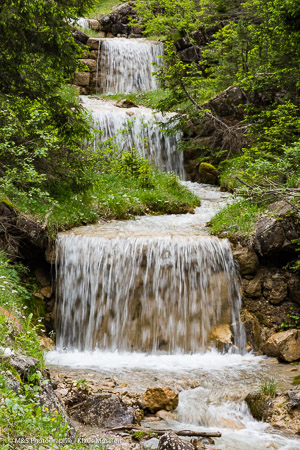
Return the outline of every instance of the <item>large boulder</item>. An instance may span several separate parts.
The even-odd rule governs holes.
[[[177,407],[179,398],[178,393],[171,389],[167,387],[154,387],[150,388],[150,386],[143,395],[142,400],[143,409],[150,412],[150,413],[154,413],[158,411],[163,409],[169,411],[173,410]]]
[[[158,449],[161,450],[194,450],[194,446],[190,443],[183,440],[178,437],[175,432],[171,431],[170,431],[163,434],[159,440]]]
[[[276,357],[286,362],[292,362],[300,359],[300,330],[292,329],[287,331],[279,332],[274,334],[263,344],[262,349],[265,354],[269,356]]]
[[[276,256],[285,253],[294,252],[296,245],[293,241],[299,238],[300,230],[300,223],[299,216],[291,209],[290,205],[283,201],[273,203],[269,206],[269,210],[273,213],[273,216],[263,215],[258,220],[254,237],[254,246],[257,252],[263,256]]]
[[[120,399],[117,395],[107,394],[101,394],[99,395],[88,398],[73,409],[72,417],[87,425],[94,425],[103,428],[111,428],[124,425],[129,425],[135,423],[134,409],[128,406],[123,402]]]
[[[284,393],[278,393],[273,397],[268,396],[259,391],[251,393],[249,393],[245,399],[254,418],[258,420],[263,420],[276,428],[289,431],[298,434],[300,429],[300,390],[298,386]]]
[[[212,165],[204,162],[199,165],[199,180],[200,182],[214,185],[218,184],[219,177],[219,173],[218,170]]]

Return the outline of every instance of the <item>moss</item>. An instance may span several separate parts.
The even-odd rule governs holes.
[[[209,172],[209,173],[218,175],[219,172],[218,171],[213,165],[205,162],[202,162],[199,167],[199,171],[204,171]]]
[[[300,375],[299,375],[295,377],[292,382],[293,385],[300,385]]]
[[[0,203],[2,203],[9,207],[13,208],[13,204],[7,199],[2,197],[1,199],[0,197]]]

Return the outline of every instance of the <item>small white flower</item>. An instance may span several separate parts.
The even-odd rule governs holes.
[[[10,291],[14,294],[18,292],[15,290]]]
[[[8,284],[8,282],[6,281],[4,281],[3,284]]]
[[[0,276],[0,279],[6,278],[6,276]]]

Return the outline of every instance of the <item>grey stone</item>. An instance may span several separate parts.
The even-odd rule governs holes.
[[[74,408],[73,417],[79,421],[87,425],[95,425],[102,428],[111,428],[123,425],[129,425],[135,423],[134,409],[128,406],[123,402],[120,399],[117,395],[105,394],[102,394],[89,398],[82,402],[78,408]]]
[[[159,450],[194,450],[194,446],[188,442],[185,441],[179,438],[174,432],[170,431],[161,436],[158,447]]]
[[[153,450],[158,449],[159,441],[157,438],[152,438],[143,443],[143,448],[146,449],[151,449]]]

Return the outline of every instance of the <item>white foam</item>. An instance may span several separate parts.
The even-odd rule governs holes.
[[[140,369],[158,371],[181,372],[200,369],[209,370],[221,370],[228,368],[236,367],[240,369],[248,367],[250,363],[255,364],[260,362],[263,358],[254,355],[250,353],[244,355],[227,353],[228,354],[221,354],[214,350],[203,353],[189,354],[177,354],[173,355],[163,354],[151,354],[136,352],[113,352],[96,350],[92,352],[67,351],[57,350],[47,353],[46,360],[48,365],[55,365],[79,369],[83,368],[105,370]]]

